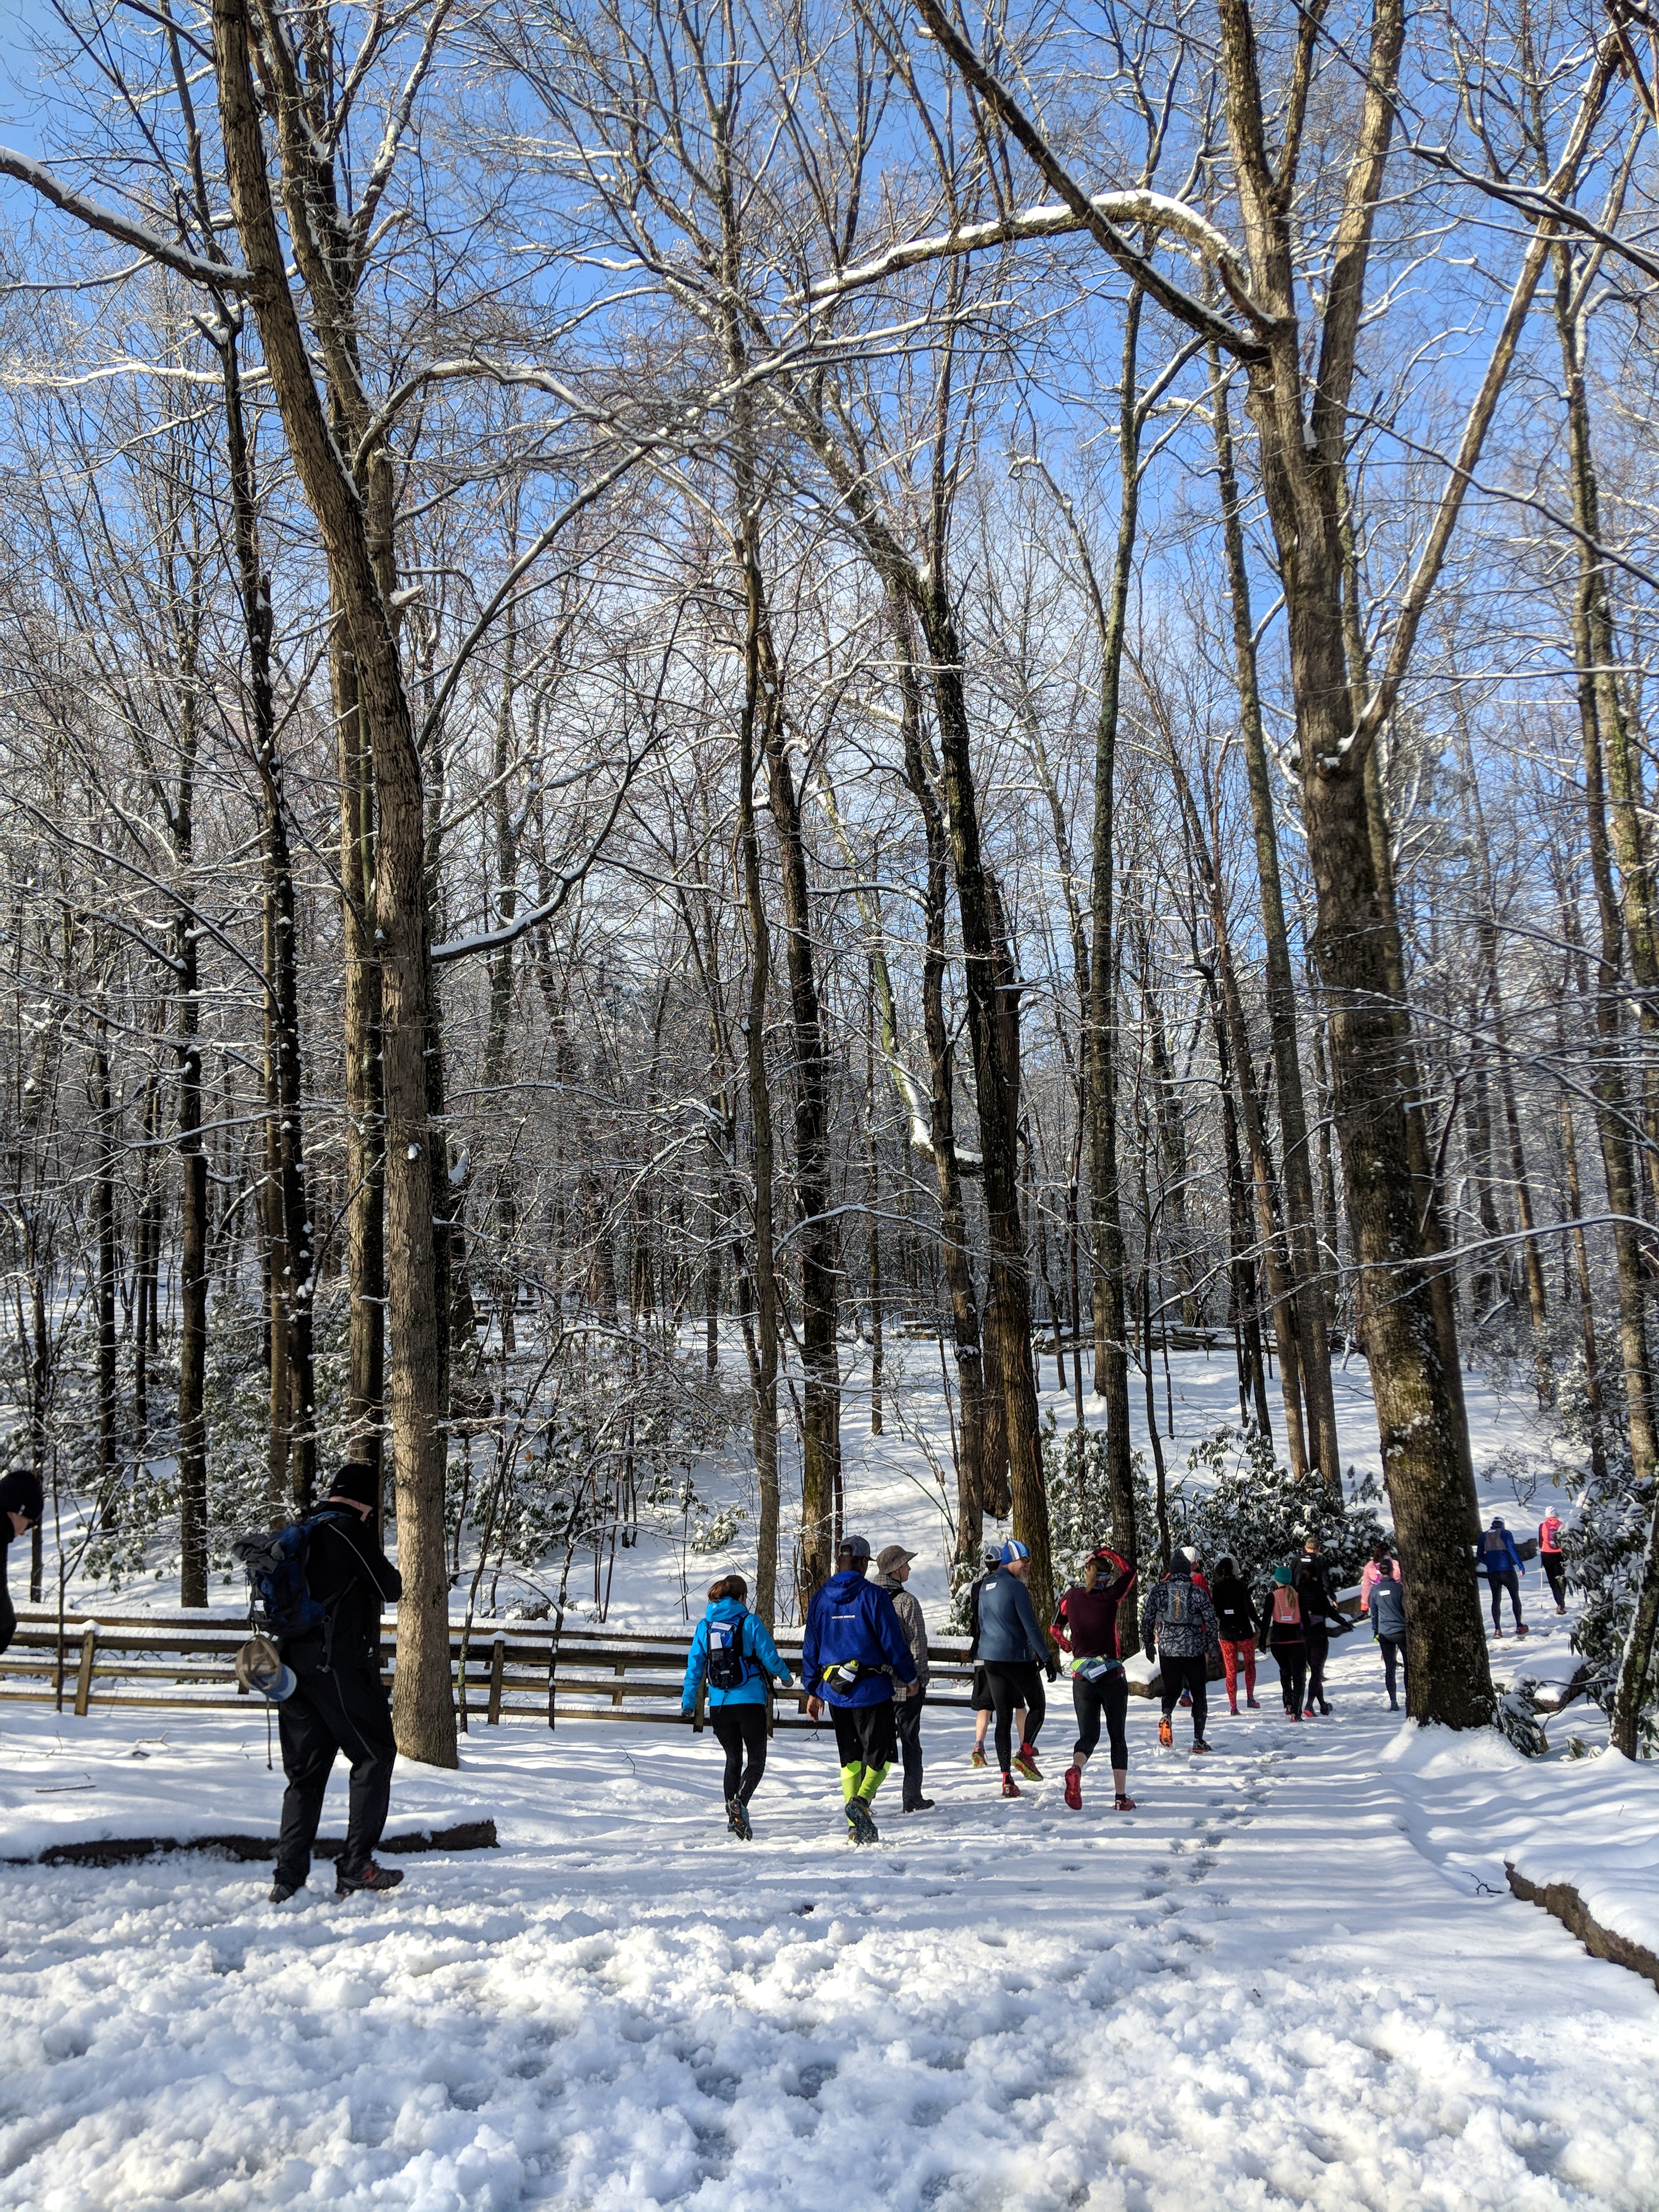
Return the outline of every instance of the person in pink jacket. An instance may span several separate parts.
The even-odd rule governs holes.
[[[1372,1545],[1370,1559],[1363,1570],[1360,1580],[1359,1610],[1362,1615],[1368,1613],[1370,1589],[1381,1574],[1383,1561],[1389,1561],[1394,1580],[1401,1581],[1401,1567],[1383,1544],[1378,1542]]]

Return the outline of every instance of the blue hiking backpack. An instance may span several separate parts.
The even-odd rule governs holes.
[[[329,1623],[329,1611],[309,1590],[307,1569],[310,1538],[317,1526],[343,1522],[345,1516],[325,1510],[307,1516],[276,1531],[255,1533],[234,1540],[230,1547],[233,1557],[245,1568],[250,1584],[250,1625],[276,1639],[297,1638]]]
[[[744,1626],[749,1616],[745,1612],[731,1622],[709,1620],[707,1625],[708,1654],[707,1676],[709,1685],[725,1694],[739,1688],[747,1678],[748,1668],[742,1649]]]

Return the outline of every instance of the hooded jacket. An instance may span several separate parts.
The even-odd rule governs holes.
[[[1210,1591],[1217,1618],[1220,1638],[1239,1644],[1250,1642],[1256,1635],[1258,1625],[1247,1584],[1235,1571],[1223,1571],[1218,1568]]]
[[[930,1674],[926,1622],[919,1601],[902,1583],[885,1574],[878,1577],[878,1584],[891,1599],[917,1672],[915,1686],[896,1685],[894,1692],[896,1700],[926,1692]]]
[[[1145,1656],[1150,1660],[1161,1654],[1171,1659],[1201,1659],[1219,1641],[1218,1616],[1208,1594],[1195,1583],[1189,1571],[1172,1569],[1170,1574],[1153,1588],[1147,1602],[1142,1625]]]
[[[978,1657],[987,1667],[1005,1667],[1032,1662],[1048,1665],[1048,1650],[1025,1583],[1003,1565],[982,1584],[980,1601],[980,1635]]]
[[[1498,1522],[1483,1534],[1480,1540],[1479,1567],[1490,1577],[1500,1577],[1511,1571],[1519,1575],[1523,1570],[1523,1565],[1511,1534]]]
[[[763,1622],[736,1599],[728,1597],[710,1602],[693,1636],[682,1690],[682,1712],[693,1711],[709,1662],[709,1623],[741,1624],[734,1632],[746,1664],[744,1681],[734,1690],[722,1690],[712,1683],[708,1686],[710,1709],[731,1705],[765,1704],[769,1678],[787,1685],[791,1675]]]
[[[835,1706],[866,1707],[891,1699],[894,1682],[915,1684],[916,1670],[902,1627],[888,1592],[854,1567],[834,1575],[812,1597],[802,1644],[802,1680],[807,1692]],[[851,1679],[830,1671],[841,1668],[856,1668]]]

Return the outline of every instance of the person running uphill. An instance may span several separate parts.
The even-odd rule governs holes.
[[[1406,1666],[1406,1618],[1402,1589],[1394,1576],[1392,1560],[1384,1560],[1370,1590],[1370,1612],[1375,1637],[1382,1654],[1390,1709],[1397,1711],[1396,1665],[1408,1690]]]
[[[1184,1689],[1191,1697],[1194,1727],[1193,1754],[1204,1754],[1212,1750],[1204,1735],[1207,1712],[1207,1661],[1210,1651],[1218,1644],[1218,1625],[1212,1599],[1194,1580],[1194,1561],[1187,1551],[1177,1549],[1172,1556],[1169,1574],[1152,1589],[1142,1623],[1145,1656],[1158,1662],[1162,1689],[1162,1715],[1158,1730],[1160,1745],[1170,1747],[1173,1740],[1172,1715]]]
[[[1508,1591],[1512,1609],[1514,1630],[1517,1637],[1530,1633],[1522,1615],[1519,1585],[1523,1564],[1513,1539],[1502,1519],[1495,1517],[1480,1540],[1480,1565],[1489,1583],[1493,1635],[1501,1638],[1500,1610],[1503,1592]]]
[[[1563,1522],[1553,1509],[1540,1525],[1538,1534],[1540,1564],[1553,1595],[1558,1615],[1565,1612],[1566,1580],[1562,1544]]]
[[[849,1839],[860,1844],[875,1842],[878,1835],[870,1806],[897,1752],[892,1685],[914,1685],[917,1674],[906,1637],[889,1595],[865,1575],[871,1554],[867,1540],[852,1534],[837,1547],[836,1571],[811,1600],[803,1640],[802,1673],[811,1719],[818,1720],[827,1705],[835,1729]]]
[[[1248,1587],[1230,1555],[1224,1555],[1217,1565],[1211,1595],[1217,1616],[1230,1711],[1237,1714],[1237,1677],[1242,1666],[1248,1707],[1257,1710],[1258,1701],[1255,1696],[1257,1620]]]
[[[1085,1561],[1083,1583],[1068,1590],[1060,1601],[1051,1633],[1057,1645],[1068,1653],[1079,1734],[1064,1784],[1066,1802],[1072,1809],[1081,1809],[1082,1771],[1098,1744],[1103,1717],[1107,1727],[1118,1812],[1135,1809],[1127,1788],[1128,1758],[1125,1727],[1128,1691],[1121,1655],[1120,1612],[1134,1584],[1134,1574],[1118,1554],[1103,1547]]]
[[[717,1579],[708,1589],[707,1611],[694,1633],[682,1691],[682,1717],[692,1718],[700,1689],[707,1683],[711,1728],[725,1754],[724,1796],[730,1832],[744,1841],[753,1838],[747,1808],[767,1765],[768,1679],[787,1688],[792,1678],[764,1623],[746,1609],[747,1583],[739,1573]]]
[[[1267,1601],[1264,1607],[1261,1647],[1272,1654],[1278,1665],[1286,1717],[1298,1722],[1302,1719],[1308,1660],[1301,1601],[1293,1583],[1292,1568],[1286,1565],[1275,1568]]]
[[[1030,1550],[1022,1541],[1013,1539],[1002,1546],[1000,1568],[983,1586],[980,1600],[981,1650],[994,1710],[996,1752],[1006,1798],[1022,1795],[1011,1773],[1011,1764],[1028,1780],[1041,1780],[1034,1747],[1047,1708],[1038,1670],[1041,1666],[1053,1680],[1060,1672],[1037,1620],[1025,1579],[1030,1567]],[[1018,1753],[1011,1760],[1012,1718],[1017,1707],[1025,1710],[1027,1719]]]

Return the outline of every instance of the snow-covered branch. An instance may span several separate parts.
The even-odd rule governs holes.
[[[198,255],[118,210],[102,205],[61,181],[43,165],[13,149],[0,147],[0,173],[25,185],[39,197],[87,228],[135,249],[153,261],[195,283],[222,291],[247,292],[252,281],[246,269]]]

